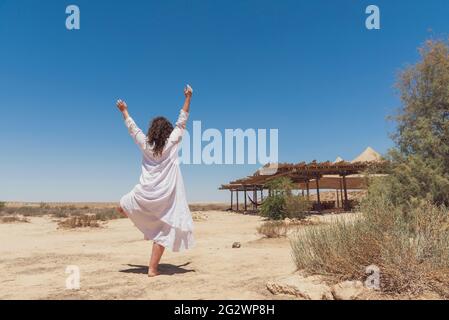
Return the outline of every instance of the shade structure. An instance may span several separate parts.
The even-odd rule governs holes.
[[[379,176],[385,175],[387,162],[383,160],[379,154],[373,149],[368,147],[358,156],[352,162],[347,162],[339,157],[333,162],[323,162],[319,163],[315,161],[308,163],[303,162],[295,164],[289,163],[282,163],[268,164],[256,171],[253,175],[221,185],[220,190],[230,190],[232,196],[235,191],[237,199],[239,192],[243,192],[245,201],[243,209],[247,211],[247,196],[257,209],[257,195],[259,191],[262,199],[263,192],[268,189],[267,182],[280,177],[287,177],[293,182],[297,190],[302,190],[303,194],[309,196],[311,189],[316,190],[317,194],[317,209],[321,208],[320,198],[319,193],[321,189],[331,189],[336,190],[338,196],[340,191],[342,208],[349,209],[347,190],[362,190],[367,188],[367,181],[368,177]],[[248,193],[253,194],[253,199],[249,197]],[[368,168],[371,174],[367,175]],[[231,210],[233,204],[231,200]]]

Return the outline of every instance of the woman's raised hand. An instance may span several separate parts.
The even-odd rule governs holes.
[[[190,109],[190,103],[193,92],[193,90],[188,84],[184,89],[185,101],[182,109],[186,112],[188,113]]]
[[[193,93],[193,89],[188,85],[184,88],[184,94],[186,98],[191,98]]]
[[[116,104],[118,108],[122,113],[126,111],[127,111],[128,108],[126,102],[123,101],[119,99]]]
[[[128,119],[129,115],[128,112],[128,108],[126,102],[123,101],[119,99],[116,104],[118,109],[120,110],[125,120]]]

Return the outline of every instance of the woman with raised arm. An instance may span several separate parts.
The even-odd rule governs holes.
[[[142,167],[142,172],[139,183],[135,186],[131,192],[121,198],[119,211],[129,217],[135,225],[144,235],[144,239],[153,241],[152,253],[149,265],[148,276],[152,277],[158,275],[158,266],[163,253],[166,247],[175,252],[191,248],[194,242],[193,235],[193,222],[186,198],[182,175],[179,167],[178,152],[188,117],[192,92],[191,86],[187,86],[184,90],[185,100],[175,127],[164,117],[154,117],[146,136],[140,129],[129,115],[127,104],[121,100],[117,100],[117,106],[123,115],[129,133],[139,147],[143,154]]]

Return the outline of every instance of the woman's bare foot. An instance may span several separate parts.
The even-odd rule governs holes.
[[[149,269],[148,273],[148,277],[155,277],[159,275],[159,272],[157,270]]]
[[[149,277],[154,277],[159,275],[158,270],[159,263],[162,255],[165,249],[163,246],[155,242],[154,241],[153,246],[152,253],[149,265],[148,274]]]

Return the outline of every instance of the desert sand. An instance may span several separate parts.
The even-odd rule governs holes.
[[[256,230],[257,226],[263,222],[263,218],[220,211],[208,211],[200,213],[207,215],[207,220],[195,222],[196,247],[190,251],[179,253],[166,252],[161,261],[161,276],[154,278],[147,278],[147,264],[150,254],[151,242],[144,241],[141,234],[128,219],[111,220],[100,228],[93,228],[66,230],[58,229],[56,220],[50,217],[38,217],[30,218],[30,223],[0,224],[0,299],[281,299],[292,298],[287,296],[273,296],[266,288],[267,281],[293,273],[295,269],[290,250],[289,240],[285,238],[275,239],[264,239]],[[79,266],[81,273],[80,290],[66,290],[66,268],[69,264]],[[232,248],[233,242],[241,242],[241,248]]]

